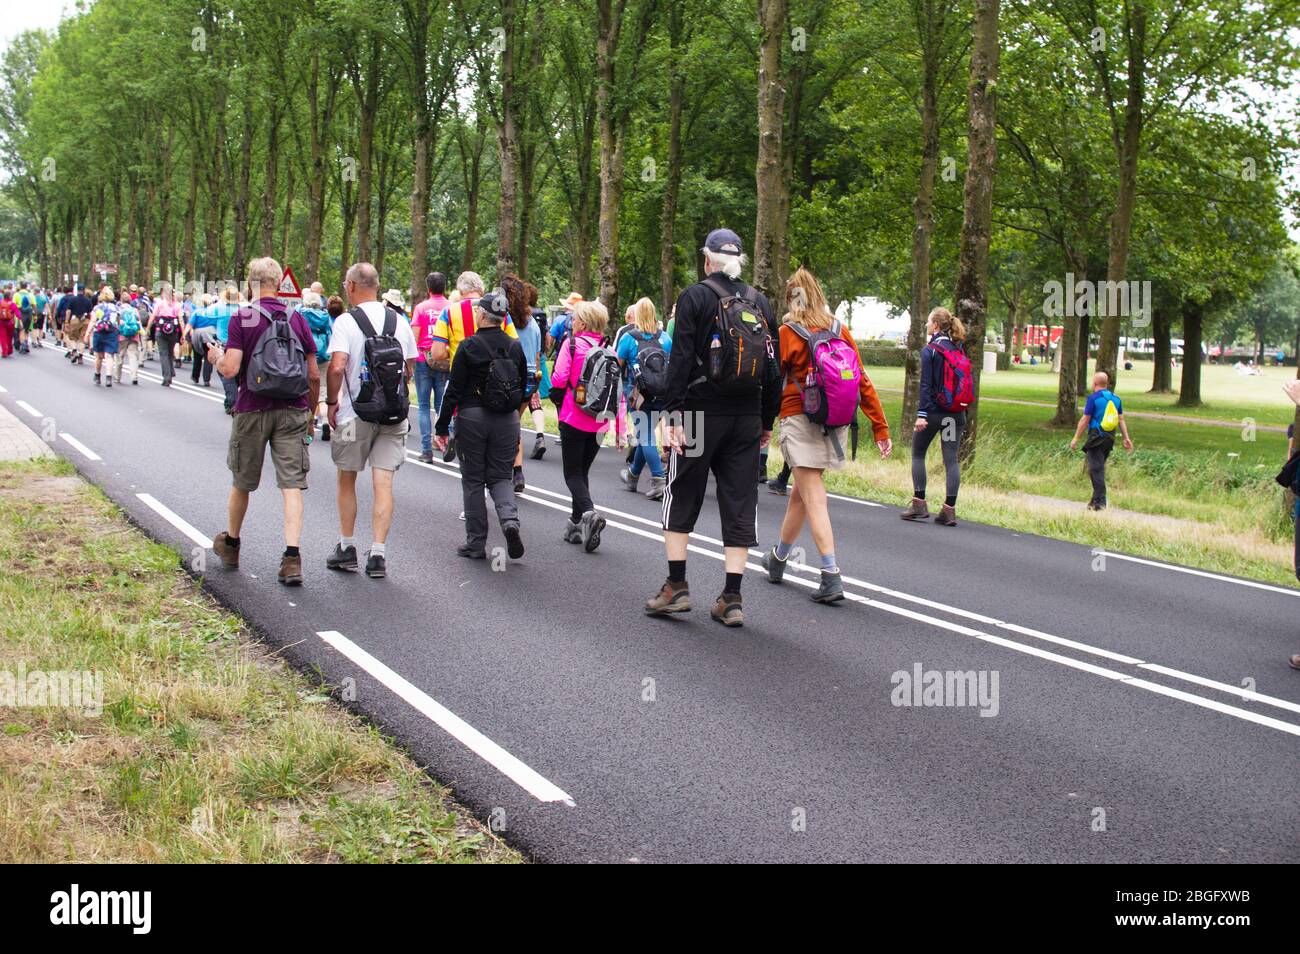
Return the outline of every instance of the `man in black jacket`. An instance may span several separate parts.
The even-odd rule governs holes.
[[[470,559],[485,559],[488,523],[484,492],[485,485],[493,499],[510,558],[519,559],[524,553],[513,483],[513,465],[519,438],[519,408],[523,399],[523,384],[527,379],[527,363],[521,344],[501,330],[508,311],[507,298],[499,288],[481,298],[475,308],[476,333],[464,340],[455,353],[435,430],[438,450],[446,450],[452,416],[456,414],[456,451],[460,464],[467,541],[456,552]],[[493,403],[505,409],[494,411]],[[504,394],[513,387],[518,393]]]
[[[669,576],[658,594],[646,603],[646,614],[659,616],[690,611],[691,605],[685,570],[688,539],[696,524],[711,470],[716,479],[726,570],[725,586],[710,614],[713,619],[728,626],[744,625],[740,589],[750,547],[756,546],[757,473],[761,449],[767,446],[781,397],[777,331],[771,306],[765,296],[738,279],[744,263],[739,236],[728,229],[717,229],[709,234],[704,249],[706,280],[684,289],[677,302],[665,411],[669,415],[668,442],[672,450],[662,513]],[[749,319],[760,318],[766,328],[765,361],[752,388],[721,387],[710,379],[711,352],[723,353],[718,311],[725,297],[742,298]]]

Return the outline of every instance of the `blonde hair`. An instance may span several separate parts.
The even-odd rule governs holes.
[[[647,297],[642,297],[633,304],[629,309],[631,320],[641,332],[651,335],[658,333],[659,325],[657,313],[654,303]]]
[[[98,295],[98,301],[102,303],[105,302],[111,302],[115,300],[115,296],[110,286],[105,285]]]
[[[928,323],[932,323],[940,333],[944,334],[955,342],[964,341],[966,334],[965,326],[959,318],[943,307],[935,307],[928,316]]]
[[[584,301],[575,304],[572,314],[571,327],[574,332],[593,332],[603,335],[607,329],[609,318],[607,308],[599,301]]]
[[[782,321],[797,324],[809,330],[823,330],[832,327],[834,317],[828,306],[825,295],[817,279],[807,269],[801,267],[787,280],[785,296],[788,312]]]

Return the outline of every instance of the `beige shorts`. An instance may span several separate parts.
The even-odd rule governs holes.
[[[232,473],[234,487],[247,493],[256,490],[260,483],[266,450],[269,444],[278,487],[282,489],[306,489],[310,466],[309,447],[311,436],[308,426],[310,414],[305,410],[290,407],[270,410],[238,413],[233,416],[228,449],[228,466]]]
[[[834,470],[843,466],[844,460],[836,450],[836,446],[830,435],[823,432],[822,426],[811,422],[805,414],[798,414],[780,419],[778,447],[785,462],[792,467],[804,467],[822,470]],[[831,429],[843,453],[847,454],[847,425]]]
[[[339,470],[357,472],[364,470],[367,463],[375,470],[397,471],[405,460],[405,448],[406,436],[410,426],[408,420],[389,425],[380,425],[354,418],[333,429],[330,443],[332,460]]]
[[[68,338],[75,339],[80,338],[84,332],[86,327],[86,321],[83,319],[70,319],[65,320],[63,331]]]

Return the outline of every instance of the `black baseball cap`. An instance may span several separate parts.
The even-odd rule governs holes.
[[[709,252],[737,255],[742,254],[742,244],[738,235],[729,229],[719,228],[710,232],[705,241],[705,247]]]
[[[508,316],[508,301],[504,293],[500,288],[496,288],[479,299],[478,306],[487,314],[502,320]]]

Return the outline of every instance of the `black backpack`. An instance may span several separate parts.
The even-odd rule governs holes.
[[[382,333],[378,335],[364,310],[357,306],[349,312],[366,338],[363,355],[363,370],[361,388],[355,396],[349,393],[355,413],[363,421],[383,425],[393,424],[407,419],[409,410],[409,394],[406,370],[407,365],[402,343],[395,337],[397,314],[386,306]]]
[[[667,395],[669,354],[662,346],[660,334],[656,333],[647,339],[639,341],[636,359],[635,383],[643,398],[653,401],[662,399]]]
[[[719,304],[705,365],[706,377],[725,396],[745,396],[759,393],[769,375],[769,360],[774,366],[775,360],[769,327],[757,304],[757,292],[748,285],[743,285],[740,294],[734,294],[712,275],[702,282],[718,296]]]
[[[295,401],[308,393],[308,379],[303,345],[291,326],[287,316],[276,317],[257,306],[252,306],[270,321],[270,326],[260,337],[251,354],[245,378],[245,385],[251,393],[276,401]]]
[[[511,356],[508,346],[493,346],[485,344],[490,350],[490,357],[485,378],[479,393],[483,406],[489,411],[497,413],[506,413],[518,410],[523,402],[523,385],[516,360]]]

